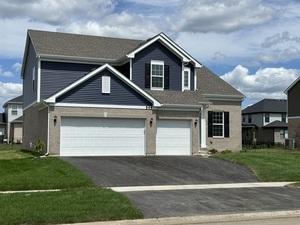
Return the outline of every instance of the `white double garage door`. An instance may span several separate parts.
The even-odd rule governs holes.
[[[145,119],[126,119],[104,118],[88,118],[66,117],[62,117],[60,133],[60,155],[65,156],[139,156],[146,155],[145,145],[146,141],[145,128]],[[156,155],[191,155],[191,120],[157,120],[156,141]]]

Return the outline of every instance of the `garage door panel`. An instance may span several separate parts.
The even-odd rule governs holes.
[[[62,119],[61,134],[61,155],[77,156],[86,155],[100,155],[98,156],[107,155],[144,155],[144,128],[145,122],[144,120],[126,119],[117,119],[95,118],[66,118],[68,117]]]
[[[191,155],[191,122],[188,120],[158,120],[157,123],[156,149],[156,155]]]

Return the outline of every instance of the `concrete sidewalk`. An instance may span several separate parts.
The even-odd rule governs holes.
[[[252,188],[273,187],[284,187],[292,184],[296,182],[251,182],[249,183],[232,183],[210,184],[204,184],[182,185],[171,185],[149,186],[139,186],[117,187],[109,187],[113,190],[117,192],[130,192],[149,191],[160,191],[181,190],[196,190],[217,189],[221,189]]]
[[[268,212],[250,213],[234,214],[212,215],[207,215],[187,217],[175,217],[154,219],[134,220],[113,221],[103,222],[80,223],[72,224],[73,225],[198,225],[196,224],[203,225],[300,225],[300,210],[296,210],[294,211],[282,211]]]

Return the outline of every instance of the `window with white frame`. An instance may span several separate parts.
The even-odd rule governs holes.
[[[11,115],[18,115],[17,105],[16,107],[16,105],[12,105]]]
[[[215,137],[224,137],[224,112],[213,112],[212,117],[212,136]]]
[[[151,63],[151,89],[156,90],[163,90],[164,88],[164,63],[165,62],[161,61],[152,60]]]
[[[190,68],[186,67],[184,68],[183,79],[183,90],[190,90],[190,76],[191,72]]]

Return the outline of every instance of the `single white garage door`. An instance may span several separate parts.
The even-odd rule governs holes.
[[[191,120],[157,120],[157,124],[156,147],[156,155],[191,155]]]
[[[141,119],[120,119],[98,118],[86,118],[64,117],[63,116],[61,126],[60,151],[60,155],[65,156],[114,156],[137,155],[145,155],[145,141],[144,136],[145,124],[145,120]]]

